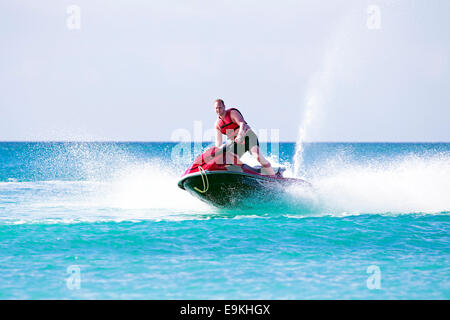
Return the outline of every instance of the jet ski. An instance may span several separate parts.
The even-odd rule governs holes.
[[[178,186],[203,201],[218,207],[244,207],[251,203],[271,200],[278,196],[286,187],[293,185],[298,185],[310,187],[309,183],[301,179],[283,177],[283,172],[286,168],[273,168],[275,175],[267,175],[260,166],[253,167],[241,162],[235,154],[227,151],[227,143],[220,147],[212,147],[196,158],[193,164],[187,169],[178,182]]]

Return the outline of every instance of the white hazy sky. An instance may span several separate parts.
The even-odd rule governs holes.
[[[380,1],[376,0],[284,1],[203,1],[73,0],[69,1],[43,0],[0,0],[0,140],[76,140],[169,141],[178,128],[193,133],[194,121],[202,121],[203,130],[212,127],[215,117],[212,100],[223,97],[228,107],[238,107],[255,131],[279,129],[281,141],[296,141],[301,125],[308,141],[450,141],[450,0]],[[68,29],[68,5],[77,5],[81,10],[81,29]],[[377,16],[371,5],[379,9],[380,29],[376,29]]]

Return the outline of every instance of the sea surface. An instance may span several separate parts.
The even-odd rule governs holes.
[[[265,202],[237,209],[217,209],[202,202],[177,187],[177,181],[195,155],[208,145],[179,145],[174,143],[24,142],[2,142],[0,146],[0,299],[450,299],[450,143],[305,143],[300,175],[314,186],[312,190],[290,188]],[[286,176],[293,176],[295,143],[282,143],[278,146],[268,145],[266,152],[270,160],[287,168]],[[250,165],[254,160],[246,156]]]

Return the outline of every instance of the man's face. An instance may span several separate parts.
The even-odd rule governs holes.
[[[217,101],[216,103],[215,101],[214,107],[215,105],[215,110],[218,115],[221,116],[225,113],[225,108],[223,104],[221,102]]]

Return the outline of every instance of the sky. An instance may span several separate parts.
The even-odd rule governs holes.
[[[86,140],[91,141],[150,141],[209,140],[216,117],[213,105],[214,99],[223,98],[227,107],[239,107],[249,125],[263,138],[274,139],[277,135],[281,141],[303,141],[426,142],[450,142],[450,2],[445,0],[378,1],[374,0],[282,1],[203,1],[73,0],[69,1],[41,0],[0,0],[0,141]]]

